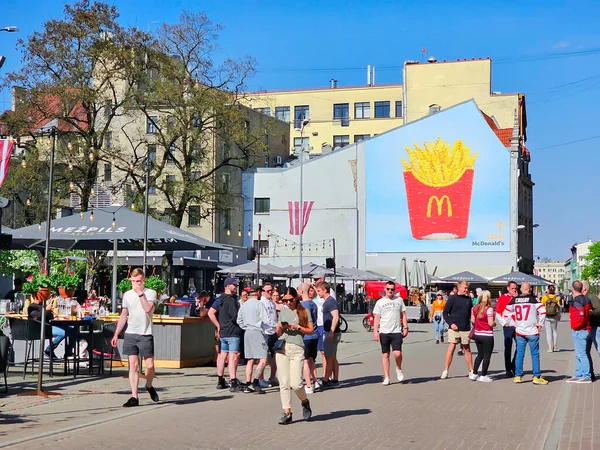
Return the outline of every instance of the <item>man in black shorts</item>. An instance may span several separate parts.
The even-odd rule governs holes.
[[[159,397],[152,384],[155,375],[154,358],[154,345],[152,331],[152,325],[153,311],[156,305],[157,297],[156,291],[144,287],[145,276],[142,269],[137,268],[132,271],[130,278],[133,287],[123,295],[122,310],[115,332],[111,341],[111,346],[116,347],[119,335],[127,323],[127,328],[125,332],[122,353],[128,355],[129,375],[129,380],[133,396],[122,406],[130,407],[139,406],[138,392],[139,372],[139,357],[144,357],[146,382],[146,389],[154,402],[159,402]]]
[[[374,339],[380,342],[382,351],[382,360],[384,375],[383,385],[386,386],[390,384],[390,346],[394,355],[396,366],[396,373],[398,381],[402,382],[404,378],[402,367],[402,347],[403,339],[408,335],[408,328],[406,312],[406,308],[403,299],[395,296],[395,282],[387,282],[385,288],[385,296],[378,300],[375,305],[373,312],[374,316]]]

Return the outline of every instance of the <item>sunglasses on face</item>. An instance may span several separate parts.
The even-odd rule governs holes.
[[[294,300],[292,296],[292,298],[285,298],[285,297],[280,300],[284,303],[289,303],[293,301]]]
[[[389,291],[394,292],[395,290],[395,288],[386,288],[386,291]]]
[[[268,293],[270,293],[274,291],[271,289],[266,289],[262,291]]]

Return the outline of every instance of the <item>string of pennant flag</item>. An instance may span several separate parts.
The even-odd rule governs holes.
[[[287,238],[261,225],[261,241],[267,240],[269,244],[267,248],[260,246],[261,255],[267,255],[272,248],[273,250],[273,255],[287,252],[292,255],[297,253],[299,250],[299,242]],[[333,238],[309,242],[302,242],[303,254],[319,256],[329,256],[328,254],[332,252],[333,246]]]

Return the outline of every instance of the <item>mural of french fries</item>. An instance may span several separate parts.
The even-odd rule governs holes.
[[[409,157],[409,161],[401,159],[405,171],[412,172],[415,177],[424,184],[437,187],[446,186],[454,183],[460,179],[466,170],[473,169],[478,153],[471,154],[470,148],[466,146],[462,140],[456,140],[451,149],[449,144],[440,138],[433,142],[424,142],[424,148],[415,143],[413,148],[405,147]]]

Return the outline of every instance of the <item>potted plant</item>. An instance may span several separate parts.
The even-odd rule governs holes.
[[[72,298],[75,290],[82,281],[78,274],[72,273],[57,273],[52,276],[54,284],[57,288],[60,295],[64,298]]]
[[[119,292],[123,294],[128,291],[132,289],[132,284],[129,278],[124,278],[118,283],[117,287]]]
[[[27,282],[23,284],[23,291],[32,295],[36,295],[39,300],[46,300],[50,298],[51,293],[55,286],[51,277],[46,274],[37,274],[28,277]]]
[[[156,276],[150,276],[145,280],[144,284],[145,288],[151,289],[156,291],[158,297],[160,297],[164,292],[167,286],[166,282],[163,281],[160,277]]]

